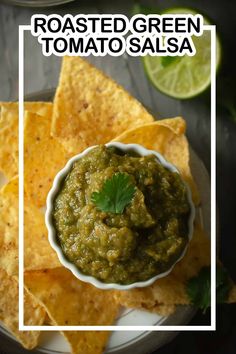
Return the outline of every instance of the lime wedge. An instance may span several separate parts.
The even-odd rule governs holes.
[[[182,57],[172,57],[148,56],[143,57],[143,61],[146,73],[153,85],[160,91],[172,97],[180,99],[187,99],[198,95],[207,89],[211,81],[211,36],[210,31],[205,30],[202,36],[198,37],[194,36],[192,37],[196,50],[196,54],[191,57],[186,55]],[[183,8],[172,8],[162,13],[165,14],[196,14],[199,13],[191,9]],[[221,46],[218,38],[217,37],[216,46],[216,69],[218,68],[220,61]],[[210,23],[204,16],[204,24],[210,24]]]

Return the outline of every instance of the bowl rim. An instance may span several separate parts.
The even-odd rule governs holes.
[[[153,284],[158,279],[165,277],[172,271],[175,266],[184,256],[187,250],[189,243],[192,239],[195,214],[195,208],[192,199],[191,191],[187,183],[182,178],[179,171],[176,166],[169,162],[157,151],[147,149],[138,144],[126,144],[119,142],[111,142],[103,145],[110,147],[116,147],[125,152],[134,151],[143,156],[147,156],[153,154],[162,165],[170,171],[178,173],[186,187],[188,200],[190,208],[190,213],[188,221],[188,241],[183,251],[179,257],[168,270],[144,281],[141,281],[125,285],[116,283],[105,283],[90,275],[85,275],[77,268],[75,264],[69,261],[64,254],[57,240],[55,228],[52,221],[52,215],[54,200],[60,188],[61,183],[70,171],[74,162],[79,160],[86,155],[92,150],[99,145],[90,146],[82,152],[70,158],[64,167],[59,171],[55,177],[51,188],[47,196],[46,204],[45,221],[48,232],[48,237],[50,245],[56,252],[61,264],[72,272],[77,279],[89,283],[98,288],[104,290],[112,289],[119,290],[129,290],[135,288],[146,287]]]

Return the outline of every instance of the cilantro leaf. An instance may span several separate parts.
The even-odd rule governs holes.
[[[105,181],[102,188],[99,192],[93,192],[91,196],[91,201],[96,205],[98,209],[105,212],[109,212],[119,214],[123,213],[125,208],[131,201],[134,196],[135,192],[135,187],[132,183],[131,177],[128,174],[119,172],[115,174],[110,178]]]
[[[211,286],[210,267],[203,267],[198,274],[198,275],[192,278],[187,282],[186,289],[188,295],[190,299],[191,303],[200,309],[203,309],[203,314],[210,305],[211,299]],[[217,303],[222,303],[226,301],[228,297],[232,284],[229,276],[226,270],[221,266],[217,264],[216,283],[216,297]]]
[[[210,277],[210,267],[203,267],[198,274],[198,275],[188,280],[186,290],[192,304],[199,308],[205,312],[206,310],[210,305],[210,295],[211,297],[210,290],[211,286]]]

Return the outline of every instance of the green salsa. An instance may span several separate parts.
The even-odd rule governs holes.
[[[188,241],[188,221],[190,210],[186,187],[178,173],[171,172],[160,164],[155,156],[151,155],[143,157],[133,153],[124,153],[114,147],[108,147],[101,145],[92,150],[82,158],[74,163],[72,168],[61,185],[60,190],[54,200],[53,220],[57,235],[58,241],[67,259],[75,264],[82,273],[93,276],[105,283],[129,284],[135,282],[146,280],[169,269],[182,253]],[[92,200],[91,195],[101,190],[106,180],[112,177],[117,173],[123,173],[127,174],[135,187],[135,192],[133,198],[120,214],[99,210]]]

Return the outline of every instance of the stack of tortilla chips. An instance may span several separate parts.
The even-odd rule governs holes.
[[[140,103],[129,95],[123,88],[85,61],[78,57],[64,57],[60,79],[54,102],[25,102],[24,139],[25,166],[24,171],[25,191],[24,230],[24,281],[25,287],[24,310],[24,325],[113,325],[121,306],[139,308],[165,315],[173,313],[177,305],[190,304],[185,289],[185,283],[191,277],[197,274],[201,267],[210,264],[210,243],[200,226],[196,226],[193,239],[183,260],[178,263],[170,275],[159,280],[150,287],[128,291],[102,291],[75,278],[70,271],[62,267],[55,253],[49,245],[42,207],[46,205],[46,198],[56,174],[65,164],[68,159],[91,145],[107,143],[112,140],[128,143],[138,143],[150,149],[158,151],[179,168],[183,177],[190,185],[196,206],[200,202],[198,192],[190,172],[188,143],[185,136],[185,122],[181,117],[153,122],[153,118]],[[27,331],[23,332],[18,330],[18,103],[2,103],[0,105],[0,171],[7,179],[0,192],[0,319],[8,330],[13,333],[25,348],[31,349],[38,346],[40,331]],[[62,333],[70,344],[72,353],[90,354],[103,353],[110,332],[94,332],[66,331]],[[230,295],[230,301],[235,301],[235,287]]]

